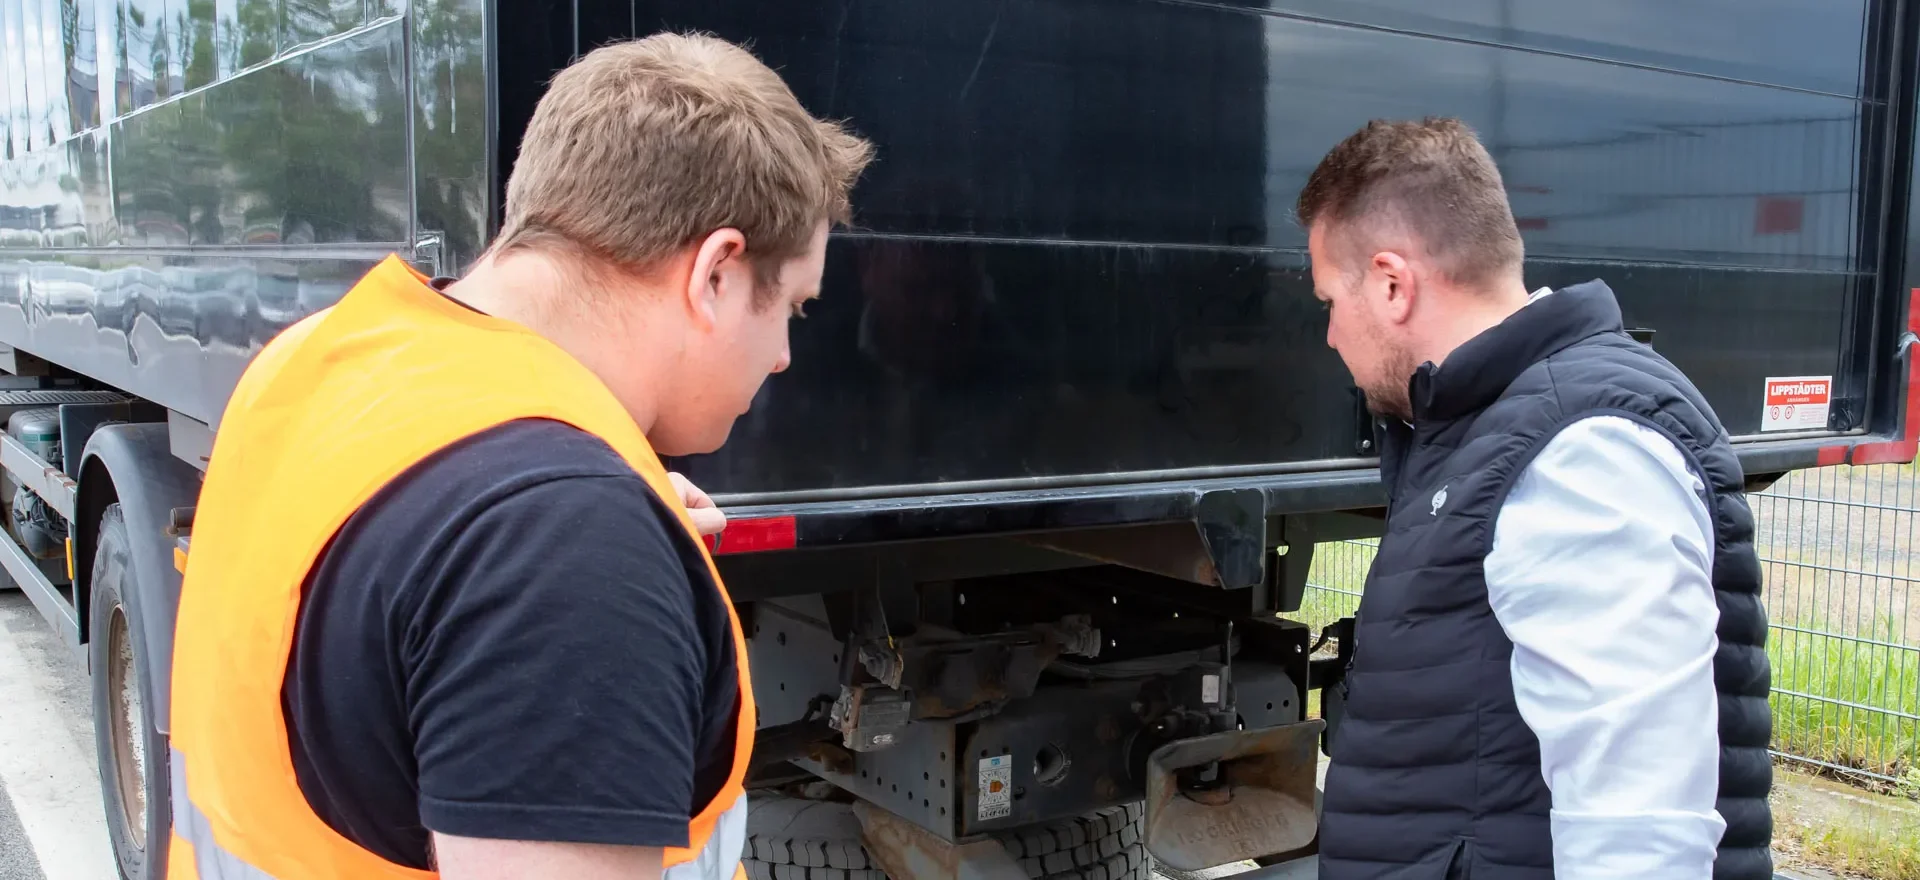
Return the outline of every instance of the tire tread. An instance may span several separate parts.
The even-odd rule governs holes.
[[[1151,864],[1140,841],[1144,806],[1127,805],[1102,809],[1083,816],[1007,832],[997,837],[1031,880],[1151,880]],[[750,809],[750,836],[743,860],[750,880],[891,880],[871,858],[851,826],[843,822],[815,822],[792,832],[792,817],[813,810],[841,809],[851,811],[845,805],[797,802],[786,798],[767,798],[769,808],[763,816],[764,833],[752,832],[753,816],[760,815],[758,803]]]

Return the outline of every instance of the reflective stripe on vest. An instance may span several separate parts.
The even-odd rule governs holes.
[[[665,868],[662,880],[733,880],[746,876],[740,864],[747,840],[748,798],[743,796],[736,799],[732,806],[719,815],[705,845],[693,860]]]
[[[183,755],[177,750],[170,749],[169,757],[174,833],[191,847],[192,865],[198,880],[273,880],[271,876],[227,851],[215,839],[208,820],[191,799],[186,780],[186,763]],[[179,880],[178,876],[170,873],[171,880]]]
[[[185,858],[190,852],[192,876],[198,880],[276,880],[271,876],[224,849],[215,838],[206,817],[193,802],[187,780],[184,756],[177,750],[170,749],[169,759],[175,840],[173,850],[176,857]],[[748,799],[741,797],[720,816],[706,845],[693,860],[666,868],[662,880],[732,880],[745,875],[740,863],[747,839]],[[189,880],[176,865],[169,874],[171,880]]]
[[[285,330],[255,357],[236,387],[220,424],[200,497],[177,617],[173,668],[171,784],[178,847],[169,859],[170,879],[223,878],[425,880],[434,874],[389,862],[343,837],[312,812],[295,778],[280,696],[306,574],[340,526],[394,477],[452,443],[508,421],[538,417],[568,423],[606,442],[674,513],[701,552],[709,581],[725,596],[725,587],[662,465],[633,420],[596,376],[555,346],[521,326],[473,312],[434,291],[407,265],[391,257],[367,274],[338,304]],[[739,880],[746,835],[745,777],[757,722],[744,635],[727,599],[739,692],[731,771],[721,790],[688,821],[688,848],[666,848],[662,860],[670,880]]]

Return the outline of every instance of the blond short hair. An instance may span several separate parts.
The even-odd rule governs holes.
[[[765,301],[781,264],[804,253],[821,221],[842,225],[850,220],[849,189],[873,156],[873,146],[837,123],[811,117],[781,78],[747,50],[724,40],[700,34],[663,33],[597,48],[557,73],[535,108],[508,181],[504,222],[492,249],[498,255],[522,249],[556,250],[604,266],[641,274],[719,228],[739,229]]]

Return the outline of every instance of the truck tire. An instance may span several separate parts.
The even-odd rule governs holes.
[[[1144,846],[1144,805],[1136,803],[1106,809],[1081,817],[1019,830],[1001,837],[1002,843],[1021,864],[1032,880],[1149,880],[1152,868]]]
[[[750,880],[911,880],[888,877],[861,844],[861,826],[848,804],[771,795],[753,795],[750,805],[748,846],[742,860]],[[1135,804],[1105,809],[1085,816],[1013,831],[997,837],[1033,880],[1148,880],[1152,871],[1142,840],[1143,805]]]
[[[158,671],[152,669],[137,612],[129,609],[126,598],[134,593],[128,532],[120,504],[108,505],[101,518],[91,580],[89,653],[96,748],[109,836],[121,880],[157,880],[164,877],[171,823],[168,777],[168,740],[157,731],[151,711],[154,676]]]

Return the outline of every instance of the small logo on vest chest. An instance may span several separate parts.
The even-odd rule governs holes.
[[[1448,496],[1448,486],[1443,486],[1433,495],[1431,501],[1430,516],[1436,516],[1440,510],[1446,503]]]

